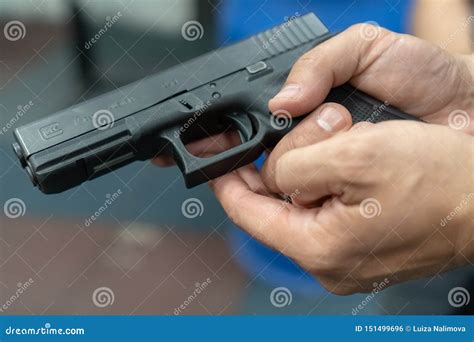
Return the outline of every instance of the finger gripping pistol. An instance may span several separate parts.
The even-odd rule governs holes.
[[[42,119],[15,129],[13,148],[33,183],[44,193],[59,193],[137,160],[146,160],[159,155],[172,154],[183,175],[187,187],[193,187],[252,162],[265,150],[272,147],[302,119],[291,118],[289,113],[270,113],[266,104],[282,86],[292,66],[300,56],[317,45],[333,36],[313,13],[292,18],[281,25],[234,44],[211,52],[88,101],[79,104]],[[362,121],[380,122],[385,120],[414,118],[345,84],[331,90],[326,100],[344,105],[352,114],[354,123]],[[242,143],[218,154],[205,158],[193,155],[186,148],[186,143],[230,130],[237,131]]]

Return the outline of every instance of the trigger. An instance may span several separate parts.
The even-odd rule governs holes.
[[[242,142],[246,142],[250,140],[253,136],[253,131],[254,131],[252,122],[248,115],[244,113],[233,113],[231,114],[227,114],[226,117],[228,121],[236,126],[241,140]]]

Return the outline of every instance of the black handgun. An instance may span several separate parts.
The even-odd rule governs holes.
[[[310,13],[302,16],[293,16],[280,25],[242,41],[211,52],[93,99],[74,106],[15,130],[13,148],[34,185],[45,193],[58,193],[109,172],[136,160],[146,160],[162,154],[171,153],[182,172],[187,187],[193,187],[257,160],[263,151],[273,146],[302,119],[292,119],[284,113],[270,113],[266,104],[282,86],[293,64],[304,53],[333,36],[314,14]],[[367,95],[346,84],[333,89],[326,100],[344,105],[351,112],[354,122],[367,121],[377,122],[398,119],[417,119]],[[186,143],[229,130],[237,130],[241,139],[241,144],[208,158],[201,158],[188,153]]]

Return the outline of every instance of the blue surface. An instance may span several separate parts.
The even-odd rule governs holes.
[[[443,341],[455,342],[459,341],[472,342],[474,317],[464,316],[384,316],[380,317],[366,316],[328,316],[324,317],[292,316],[269,317],[261,316],[221,316],[217,317],[209,316],[192,317],[146,316],[25,316],[5,317],[0,320],[0,341],[14,341],[115,341],[220,341],[270,342],[285,341],[318,341],[322,342],[349,341],[428,341],[432,342]],[[434,330],[434,326],[463,327],[465,332],[414,332],[420,327],[429,327]],[[82,335],[51,335],[51,329],[66,329],[76,328],[85,329]],[[36,334],[24,335],[11,334],[16,329],[30,329],[34,329]],[[397,332],[385,331],[397,328]],[[38,334],[41,330],[46,333]]]
[[[222,44],[226,44],[254,34],[279,24],[294,15],[301,15],[311,11],[318,15],[330,30],[334,32],[343,30],[353,24],[363,22],[372,21],[391,30],[399,32],[407,32],[409,17],[412,4],[412,0],[319,0],[315,1],[301,0],[269,0],[224,0],[219,7],[219,39]],[[239,229],[232,229],[230,235],[230,244],[236,256],[237,263],[252,276],[260,278],[274,286],[287,285],[299,293],[305,295],[312,295],[326,291],[317,282],[289,259],[267,248]],[[262,157],[256,165],[262,165]]]
[[[394,31],[401,32],[407,32],[410,11],[413,1],[409,0],[304,0],[297,1],[292,0],[224,0],[219,8],[220,42],[226,43],[240,39],[279,24],[289,17],[297,13],[301,15],[310,12],[315,12],[331,31],[340,31],[356,23],[374,21],[380,25]]]

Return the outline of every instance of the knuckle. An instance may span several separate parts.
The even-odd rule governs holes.
[[[357,23],[350,26],[349,27],[347,30],[349,32],[354,33],[358,33],[363,30],[369,28],[373,29],[379,27],[377,26],[372,23],[368,22],[369,23]]]
[[[390,45],[392,45],[401,35],[395,33],[381,27],[376,23],[367,22],[367,23],[358,24],[351,26],[348,30],[348,38],[355,44],[354,48],[359,51],[362,65],[367,66],[386,51]]]
[[[359,23],[351,25],[347,30],[348,33],[353,34],[357,34],[361,38],[366,38],[367,41],[371,40],[372,37],[374,41],[378,38],[382,38],[387,35],[394,33],[380,26],[375,22],[367,22],[365,23]],[[369,34],[374,36],[366,36]]]
[[[317,60],[316,54],[314,52],[315,49],[313,49],[305,53],[299,58],[295,64],[295,66],[302,66],[306,67],[309,63],[309,65],[313,65]]]
[[[340,144],[336,151],[337,155],[333,162],[337,163],[334,169],[339,173],[339,175],[343,180],[350,181],[358,178],[369,168],[372,161],[375,157],[374,143],[369,139],[354,139],[346,144]]]
[[[294,76],[311,74],[313,71],[317,70],[317,66],[321,60],[321,56],[315,53],[316,48],[304,54],[297,60],[293,66],[290,75],[289,79]]]
[[[240,214],[239,216],[239,211],[236,206],[232,206],[226,210],[228,216],[231,221],[238,225],[239,225],[240,219],[239,220]]]
[[[290,151],[296,148],[305,146],[309,144],[311,140],[311,135],[307,134],[304,133],[306,132],[294,132],[297,133],[302,133],[300,134],[291,134],[291,131],[288,136],[288,140],[286,148],[287,151]]]
[[[291,153],[285,153],[276,161],[275,172],[275,181],[276,185],[280,190],[284,191],[287,187],[287,174],[292,171],[290,171],[292,167],[293,163],[293,159],[291,155]]]
[[[217,184],[216,186],[219,190],[218,198],[220,199],[222,205],[230,220],[236,224],[236,225],[240,225],[243,221],[242,222],[242,217],[243,213],[239,204],[246,200],[245,195],[244,196],[233,191],[232,190],[220,188]]]

